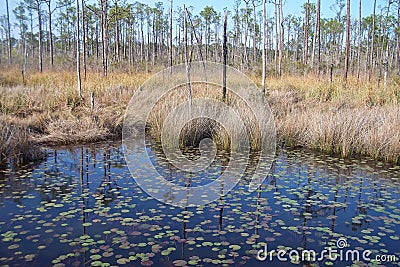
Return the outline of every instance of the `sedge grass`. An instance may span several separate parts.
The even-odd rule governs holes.
[[[399,81],[391,79],[386,86],[375,81],[365,82],[350,76],[346,84],[336,78],[331,82],[326,77],[306,76],[294,76],[272,77],[267,78],[267,97],[275,117],[279,140],[291,146],[300,146],[346,157],[363,155],[398,163],[400,155],[400,90]],[[83,83],[83,99],[79,98],[76,91],[76,80],[74,72],[60,71],[37,73],[29,73],[23,81],[19,71],[12,69],[2,69],[0,76],[0,109],[2,120],[15,127],[13,131],[22,132],[25,139],[35,143],[52,145],[95,141],[120,137],[123,118],[126,106],[135,91],[151,74],[147,73],[128,74],[124,73],[110,73],[107,78],[98,73],[89,73]],[[189,140],[194,145],[202,135],[211,135],[224,146],[230,144],[222,130],[216,131],[217,125],[197,121],[185,128],[182,134],[184,140]],[[157,135],[161,135],[161,126],[166,114],[165,110],[166,106],[161,104],[155,107],[150,121],[153,133]],[[6,155],[10,145],[3,136],[9,136],[4,129],[0,153]],[[221,97],[203,88],[195,91],[196,96]],[[240,115],[251,125],[251,115],[241,106],[242,111]],[[91,110],[89,93],[95,93],[95,106]],[[180,101],[188,96],[184,93],[174,97]],[[260,84],[260,77],[249,75],[256,83]],[[253,146],[257,146],[257,138],[253,138],[254,142]]]

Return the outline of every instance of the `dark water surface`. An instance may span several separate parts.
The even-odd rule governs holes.
[[[286,266],[307,264],[313,266],[350,266],[358,261],[341,261],[326,257],[314,262],[304,262],[301,257],[294,256],[285,262],[279,261],[275,255],[272,262],[256,260],[257,252],[267,244],[269,251],[281,249],[288,251],[307,249],[318,252],[330,248],[337,248],[337,241],[341,240],[349,245],[341,250],[371,251],[370,258],[374,258],[378,255],[397,255],[397,262],[381,262],[380,266],[400,266],[400,168],[358,160],[343,160],[317,155],[302,151],[278,151],[276,160],[266,182],[257,192],[249,193],[245,179],[232,191],[218,201],[202,207],[182,209],[166,205],[151,198],[138,187],[125,164],[121,146],[116,142],[87,147],[61,148],[57,150],[48,150],[49,154],[43,162],[16,170],[0,169],[0,265],[19,266],[253,266]],[[157,154],[153,152],[153,160],[159,171],[179,179],[185,178],[185,174],[176,170]],[[221,160],[217,159],[208,170],[192,180],[201,183],[221,172]],[[360,259],[359,265],[368,264],[366,260]],[[371,266],[380,264],[368,262]]]

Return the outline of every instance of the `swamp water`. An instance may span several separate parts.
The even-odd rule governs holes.
[[[301,253],[302,249],[314,250],[318,253],[327,248],[337,249],[338,239],[348,245],[341,252],[351,249],[360,253],[360,261],[368,265],[361,257],[363,251],[370,250],[369,258],[373,259],[377,255],[396,255],[397,262],[381,262],[380,266],[400,266],[400,168],[358,160],[343,160],[301,151],[279,150],[271,172],[259,191],[249,193],[245,179],[219,201],[201,207],[183,209],[167,205],[155,200],[142,191],[131,176],[125,163],[120,143],[104,143],[93,146],[54,149],[48,150],[48,156],[40,163],[15,170],[6,168],[0,170],[0,265],[19,266],[259,266],[289,266],[300,264],[315,266],[350,266],[358,262],[351,260],[346,261],[324,256],[320,261],[304,262]],[[181,180],[187,175],[174,169],[155,149],[148,148],[158,171]],[[265,249],[265,243],[270,250],[299,251],[298,256],[293,252],[286,262],[279,261],[276,254],[265,261],[256,259],[259,249]],[[200,175],[191,177],[194,182],[201,184],[217,176],[223,168],[221,160],[216,159],[208,169]]]

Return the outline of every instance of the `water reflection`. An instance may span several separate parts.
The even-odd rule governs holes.
[[[334,244],[339,237],[345,237],[352,248],[373,250],[375,254],[380,253],[399,254],[398,245],[400,226],[400,195],[399,168],[360,160],[342,160],[300,151],[279,151],[265,182],[253,193],[248,192],[248,179],[243,179],[232,192],[226,193],[222,183],[219,188],[219,200],[202,207],[181,209],[168,206],[152,199],[141,190],[130,176],[125,163],[120,144],[108,143],[94,146],[52,149],[41,163],[19,169],[9,169],[5,166],[0,173],[0,235],[0,264],[25,265],[29,262],[34,265],[83,266],[107,264],[154,265],[236,265],[265,266],[266,262],[260,262],[255,259],[258,250],[266,241],[271,249],[280,247],[321,250]],[[209,168],[200,174],[188,173],[178,170],[164,158],[156,146],[149,146],[151,158],[158,170],[172,181],[178,180],[186,187],[197,186],[213,179],[226,170],[228,160],[223,154],[219,155]],[[278,263],[275,258],[274,266],[286,266],[290,263]],[[303,261],[293,263],[311,264]],[[172,191],[166,198],[174,196]],[[330,263],[325,259],[321,264]]]

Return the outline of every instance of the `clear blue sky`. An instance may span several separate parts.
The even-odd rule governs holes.
[[[190,1],[186,0],[173,0],[174,7],[186,5],[187,6],[193,6],[195,13],[200,12],[206,5],[213,6],[216,11],[222,13],[226,6],[229,10],[233,10],[235,0],[194,0]],[[302,16],[301,7],[307,0],[283,0],[284,6],[284,15],[293,14],[291,15]],[[335,12],[330,8],[335,2],[335,0],[321,0],[321,17],[335,17]],[[363,5],[362,10],[363,17],[372,14],[373,8],[373,0],[362,0]],[[354,18],[358,18],[358,6],[359,0],[351,0],[351,13]],[[18,4],[21,0],[9,0],[11,23],[16,22],[12,11]],[[169,8],[169,0],[144,0],[139,2],[144,2],[153,7],[155,2],[163,2],[165,8]],[[377,13],[380,13],[381,8],[387,5],[388,0],[377,0]],[[5,0],[0,0],[0,15],[6,14]],[[268,3],[267,7],[269,16],[273,16],[273,5]],[[125,0],[127,3],[132,2],[136,2],[136,0]],[[13,28],[13,34],[17,34],[17,30]],[[316,0],[310,0],[311,3],[316,3]],[[246,6],[242,0],[242,7]],[[258,10],[263,9],[259,5]],[[93,0],[89,0],[89,2],[96,2]],[[56,0],[52,1],[56,3]]]

